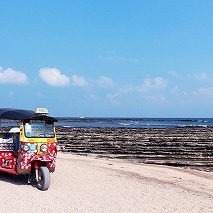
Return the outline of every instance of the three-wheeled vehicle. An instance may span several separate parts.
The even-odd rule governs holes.
[[[6,172],[12,174],[19,175],[23,174],[28,176],[28,183],[36,183],[36,187],[41,190],[47,190],[50,185],[50,172],[54,172],[55,168],[57,151],[57,142],[54,124],[57,120],[53,117],[47,116],[48,112],[47,108],[37,108],[35,111],[6,108],[0,108],[0,119],[8,120],[15,120],[19,122],[19,127],[14,127],[8,132],[0,132],[0,172]]]

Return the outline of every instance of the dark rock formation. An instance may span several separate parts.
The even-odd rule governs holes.
[[[160,164],[187,167],[209,171],[213,171],[213,127],[194,127],[172,128],[164,128],[160,129],[154,128],[138,128],[134,129],[130,128],[73,128],[57,127],[58,142],[61,146],[63,152],[69,152],[81,154],[95,154],[100,157],[107,157],[128,159],[138,162]]]

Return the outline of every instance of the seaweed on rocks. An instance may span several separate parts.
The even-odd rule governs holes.
[[[62,152],[68,152],[82,154],[95,154],[101,157],[119,158],[133,160],[143,163],[151,163],[184,167],[208,171],[213,171],[213,127],[191,127],[169,128],[113,128],[107,127],[101,128],[99,127],[95,128],[85,127],[87,128],[79,127],[80,128],[72,127],[56,127],[59,143],[62,148]]]

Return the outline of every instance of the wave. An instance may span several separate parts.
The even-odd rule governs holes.
[[[56,124],[56,126],[72,127],[98,127],[125,128],[164,128],[189,127],[204,127],[213,126],[213,119],[209,118],[184,118],[186,119],[180,118],[86,118],[82,119],[76,118],[62,118],[64,119],[59,119],[59,120]]]

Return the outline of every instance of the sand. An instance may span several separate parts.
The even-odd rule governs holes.
[[[51,176],[51,184],[48,191],[38,191],[35,186],[27,185],[24,178],[0,173],[0,212],[33,212],[51,213],[60,212],[93,213],[98,212],[103,213],[108,212],[137,213],[150,212],[148,213],[170,212],[193,213],[197,212],[208,213],[213,212],[213,173],[156,165],[138,164],[134,164],[120,160],[110,159],[98,159],[92,156],[81,156],[59,153],[58,155],[56,171]]]

